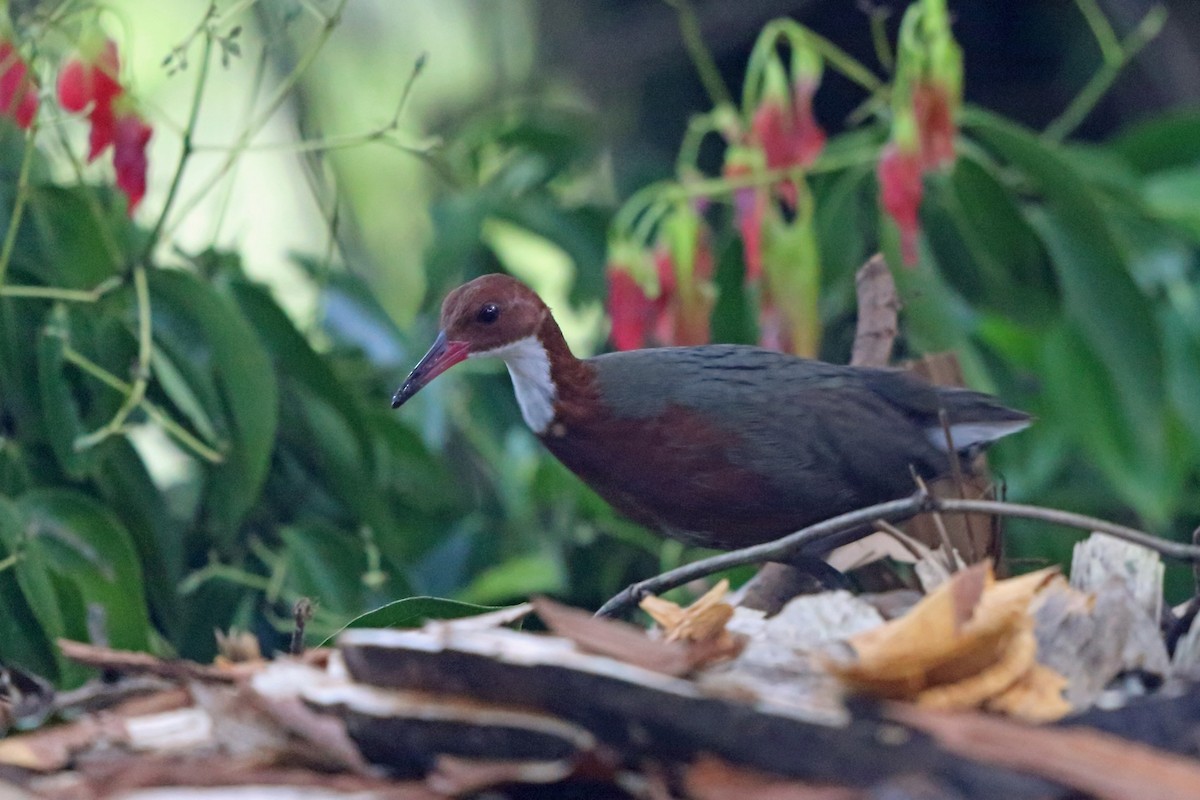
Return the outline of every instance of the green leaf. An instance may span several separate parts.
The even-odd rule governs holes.
[[[532,595],[560,593],[564,588],[564,577],[560,564],[553,558],[540,554],[529,554],[512,558],[486,570],[476,577],[459,595],[459,599],[471,603],[495,603],[519,598],[523,599]]]
[[[353,628],[415,628],[431,620],[448,620],[469,617],[501,609],[505,606],[489,606],[436,597],[419,596],[398,600],[355,617],[336,633],[325,639],[319,646],[324,647],[332,643],[342,631]]]
[[[1151,213],[1161,220],[1177,226],[1188,234],[1193,240],[1200,241],[1200,164],[1159,172],[1148,177],[1144,184],[1144,200]]]
[[[84,604],[103,608],[108,642],[112,647],[141,650],[148,647],[150,628],[139,561],[130,535],[109,510],[88,496],[66,489],[34,490],[18,498],[17,503],[31,546],[57,576],[77,590]],[[86,635],[85,619],[74,619],[63,622],[67,635]]]
[[[1193,108],[1159,116],[1133,127],[1111,140],[1109,147],[1122,156],[1140,172],[1149,173],[1189,166],[1195,167],[1200,161],[1200,112]]]
[[[61,659],[51,639],[64,630],[56,596],[44,572],[45,562],[31,558],[19,514],[13,504],[6,498],[0,497],[0,555],[7,561],[0,573],[0,604],[4,611],[0,615],[0,662],[16,665],[51,679],[59,678]],[[23,572],[19,574],[17,567],[24,565]],[[10,558],[21,559],[14,563]]]
[[[177,633],[178,603],[177,585],[182,576],[184,561],[182,525],[170,517],[164,495],[155,484],[138,454],[126,439],[114,439],[103,446],[93,477],[101,495],[130,533],[139,557],[146,586],[147,597],[154,612],[154,618],[169,637]]]
[[[1097,354],[1101,355],[1124,401],[1130,405],[1132,422],[1158,428],[1161,414],[1155,413],[1163,393],[1162,356],[1150,303],[1137,286],[1125,266],[1125,256],[1088,185],[1062,156],[1061,149],[994,115],[975,110],[965,117],[973,133],[1022,171],[1047,200],[1044,208],[1030,210],[1029,218],[1049,252],[1062,289],[1066,315],[1075,320]]]
[[[1046,250],[1016,204],[1014,197],[984,165],[968,157],[962,157],[958,162],[944,191],[938,195],[948,203],[952,221],[970,255],[971,264],[948,264],[944,258],[941,262],[949,279],[978,308],[990,308],[1029,324],[1043,324],[1051,317],[1058,304],[1058,286]]]
[[[212,382],[198,375],[194,364],[186,373],[176,363],[175,359],[163,347],[157,347],[152,350],[151,364],[155,379],[165,394],[191,425],[204,441],[212,443],[219,441],[217,430],[198,393],[197,388],[206,395],[211,405],[216,405],[215,392],[212,388]]]
[[[1173,463],[1163,427],[1148,437],[1141,432],[1146,426],[1129,418],[1130,411],[1120,403],[1111,375],[1075,324],[1066,322],[1044,338],[1044,396],[1054,411],[1054,417],[1067,427],[1076,443],[1108,479],[1114,492],[1152,522],[1164,523],[1178,499],[1182,476],[1181,465]]]
[[[31,188],[28,207],[29,221],[36,234],[36,241],[23,240],[18,246],[16,252],[25,256],[15,258],[14,262],[46,284],[66,288],[89,289],[115,274],[124,264],[124,257],[120,252],[111,253],[109,249],[123,246],[114,233],[123,231],[129,225],[122,217],[112,214],[102,220],[97,219],[82,193],[94,191],[91,187],[65,188],[49,185],[39,185]]]
[[[150,275],[155,338],[170,349],[181,372],[189,361],[200,374],[189,376],[190,386],[221,435],[229,440],[224,462],[211,468],[204,506],[206,514],[213,520],[219,540],[228,545],[235,539],[239,522],[257,499],[267,472],[278,419],[278,389],[270,360],[257,335],[234,304],[195,276],[177,270],[154,270]],[[211,380],[211,390],[204,385]]]
[[[38,380],[45,431],[60,466],[66,474],[77,480],[83,478],[94,458],[94,451],[77,451],[75,441],[86,432],[76,404],[75,393],[69,381],[63,355],[64,349],[63,336],[68,335],[69,327],[66,308],[58,305],[50,313],[46,329],[37,341],[38,367]]]
[[[343,615],[363,608],[363,586],[361,578],[368,569],[361,541],[326,526],[308,525],[285,528],[279,532],[287,548],[288,570],[287,585],[295,594],[310,597],[321,607]]]
[[[233,281],[230,286],[233,298],[248,321],[254,326],[276,365],[280,376],[300,383],[312,394],[320,398],[340,415],[357,441],[358,449],[356,456],[370,468],[373,462],[370,433],[359,406],[328,362],[317,353],[276,302],[266,287],[242,281]]]

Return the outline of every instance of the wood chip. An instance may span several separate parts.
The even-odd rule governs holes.
[[[538,616],[552,632],[573,642],[585,651],[613,658],[628,664],[671,676],[682,676],[692,671],[696,663],[686,643],[651,639],[642,628],[622,621],[598,617],[545,598],[537,598],[532,603]]]
[[[1196,800],[1200,795],[1200,762],[1165,752],[1101,732],[1082,728],[1035,727],[984,714],[965,712],[948,713],[897,705],[889,708],[889,715],[931,735],[945,748],[964,757],[1041,776],[1103,800],[1136,800],[1152,797],[1156,800]]]

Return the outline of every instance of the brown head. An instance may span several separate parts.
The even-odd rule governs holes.
[[[454,365],[470,357],[494,355],[504,357],[509,347],[537,336],[550,315],[549,309],[533,291],[516,279],[500,274],[488,274],[475,279],[453,290],[443,301],[440,319],[440,331],[433,345],[412,371],[393,397],[392,407],[397,408],[438,375]]]

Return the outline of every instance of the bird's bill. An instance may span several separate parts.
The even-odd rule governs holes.
[[[432,346],[413,369],[392,399],[392,408],[398,408],[436,377],[454,365],[466,359],[469,353],[469,343],[461,341],[449,341],[444,331],[439,333]]]

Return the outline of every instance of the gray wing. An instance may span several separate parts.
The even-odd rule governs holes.
[[[938,410],[945,408],[952,427],[971,424],[971,441],[954,436],[956,449],[964,449],[1000,436],[992,429],[1028,425],[1028,416],[1006,408],[989,396],[967,390],[941,389],[901,371],[838,366],[747,346],[717,345],[691,348],[667,348],[610,354],[592,359],[605,397],[622,417],[651,417],[674,405],[698,411],[737,435],[739,447],[729,449],[730,458],[769,476],[784,497],[803,497],[846,506],[905,494],[913,488],[910,468],[927,477],[943,474],[950,469]]]

